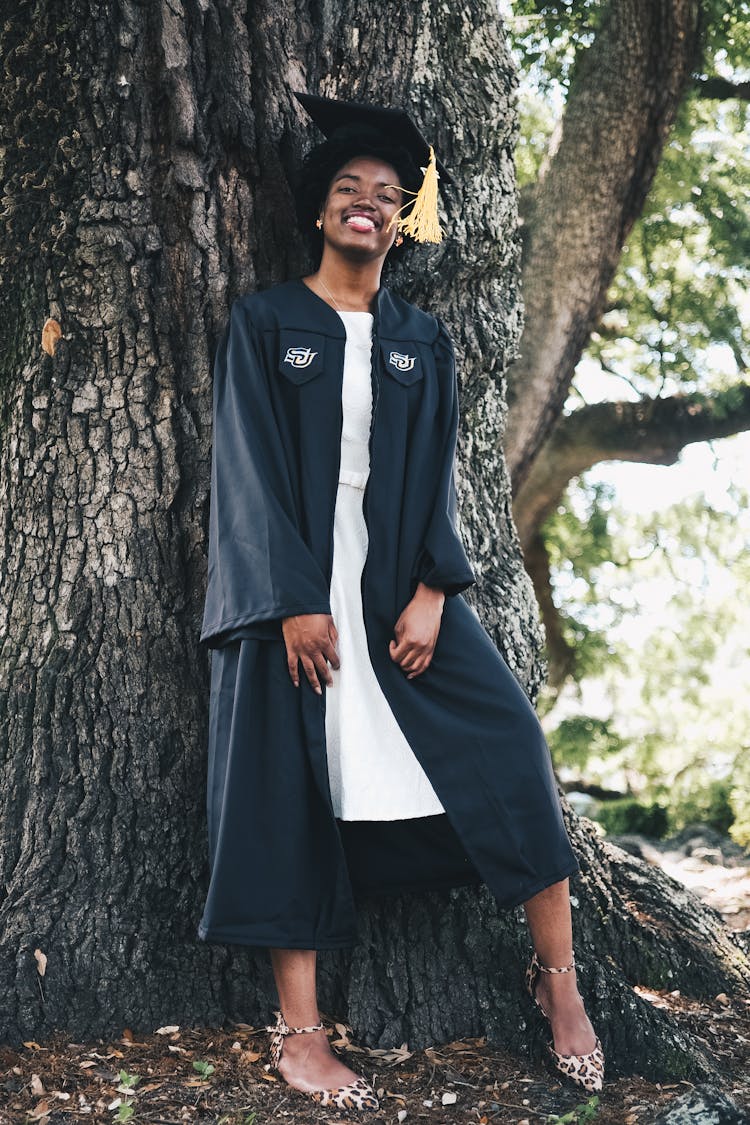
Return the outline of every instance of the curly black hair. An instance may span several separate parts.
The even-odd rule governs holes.
[[[316,261],[320,260],[323,247],[323,235],[315,224],[327,195],[332,180],[338,170],[354,157],[373,156],[392,165],[397,172],[402,187],[416,193],[422,184],[423,176],[407,149],[391,140],[378,130],[363,124],[342,126],[323,142],[314,147],[305,155],[292,184],[296,211],[300,228]],[[387,257],[394,262],[417,243],[406,235],[401,246],[393,245]],[[402,202],[413,204],[414,197],[405,193]],[[409,213],[410,207],[405,207],[400,214],[405,218]]]

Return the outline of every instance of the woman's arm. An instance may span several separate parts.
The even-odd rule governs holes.
[[[290,616],[331,612],[328,585],[317,562],[299,533],[285,450],[269,394],[268,378],[255,328],[240,297],[232,305],[230,317],[219,344],[214,367],[213,400],[213,433],[207,592],[200,640],[218,648],[230,634],[251,623],[274,622],[281,640],[281,621]]]
[[[433,346],[441,391],[447,395],[443,426],[441,455],[436,470],[438,476],[432,515],[412,577],[430,587],[443,590],[446,596],[453,596],[475,583],[476,578],[456,527],[457,513],[457,498],[454,467],[459,421],[458,385],[453,344],[444,322],[438,317],[439,332]]]

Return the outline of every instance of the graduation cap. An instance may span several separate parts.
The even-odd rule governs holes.
[[[393,217],[387,229],[396,223],[398,229],[420,242],[441,242],[444,233],[439,223],[437,207],[438,199],[438,179],[447,184],[454,182],[445,168],[436,158],[432,144],[428,143],[404,109],[339,100],[293,91],[296,98],[328,139],[340,128],[362,125],[383,135],[384,139],[397,142],[408,151],[423,172],[423,181],[417,192],[398,185],[390,185],[416,198],[405,203]],[[399,217],[400,212],[412,205],[407,218]]]

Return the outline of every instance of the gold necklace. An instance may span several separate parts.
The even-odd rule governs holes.
[[[335,309],[340,312],[342,311],[338,305],[335,298],[331,292],[325,284],[319,274],[318,279],[323,286],[326,291],[333,301]]]
[[[340,312],[351,311],[360,311],[358,310],[342,310],[339,306],[334,296],[328,288],[320,275],[318,274],[317,280],[319,280],[321,284],[333,301],[335,309]],[[370,311],[368,310],[360,310],[363,311]]]

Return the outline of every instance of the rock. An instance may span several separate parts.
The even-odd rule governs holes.
[[[638,834],[626,833],[622,834],[610,835],[605,837],[606,842],[613,844],[632,855],[653,864],[661,866],[661,853],[659,849],[659,842]]]
[[[733,931],[732,934],[733,938],[747,956],[750,957],[750,929],[746,929],[739,931]]]
[[[709,864],[718,864],[723,865],[724,857],[722,851],[718,848],[713,848],[701,846],[693,848],[692,853],[693,858]]]
[[[673,850],[681,851],[686,855],[692,855],[704,849],[712,853],[718,852],[722,858],[715,860],[707,858],[707,862],[723,862],[728,858],[738,862],[750,859],[750,850],[744,848],[728,836],[709,825],[697,823],[691,823],[672,836],[660,842],[660,846],[666,851]]]
[[[652,1125],[748,1125],[748,1117],[724,1094],[714,1087],[696,1087],[673,1100],[656,1118],[652,1119]]]

